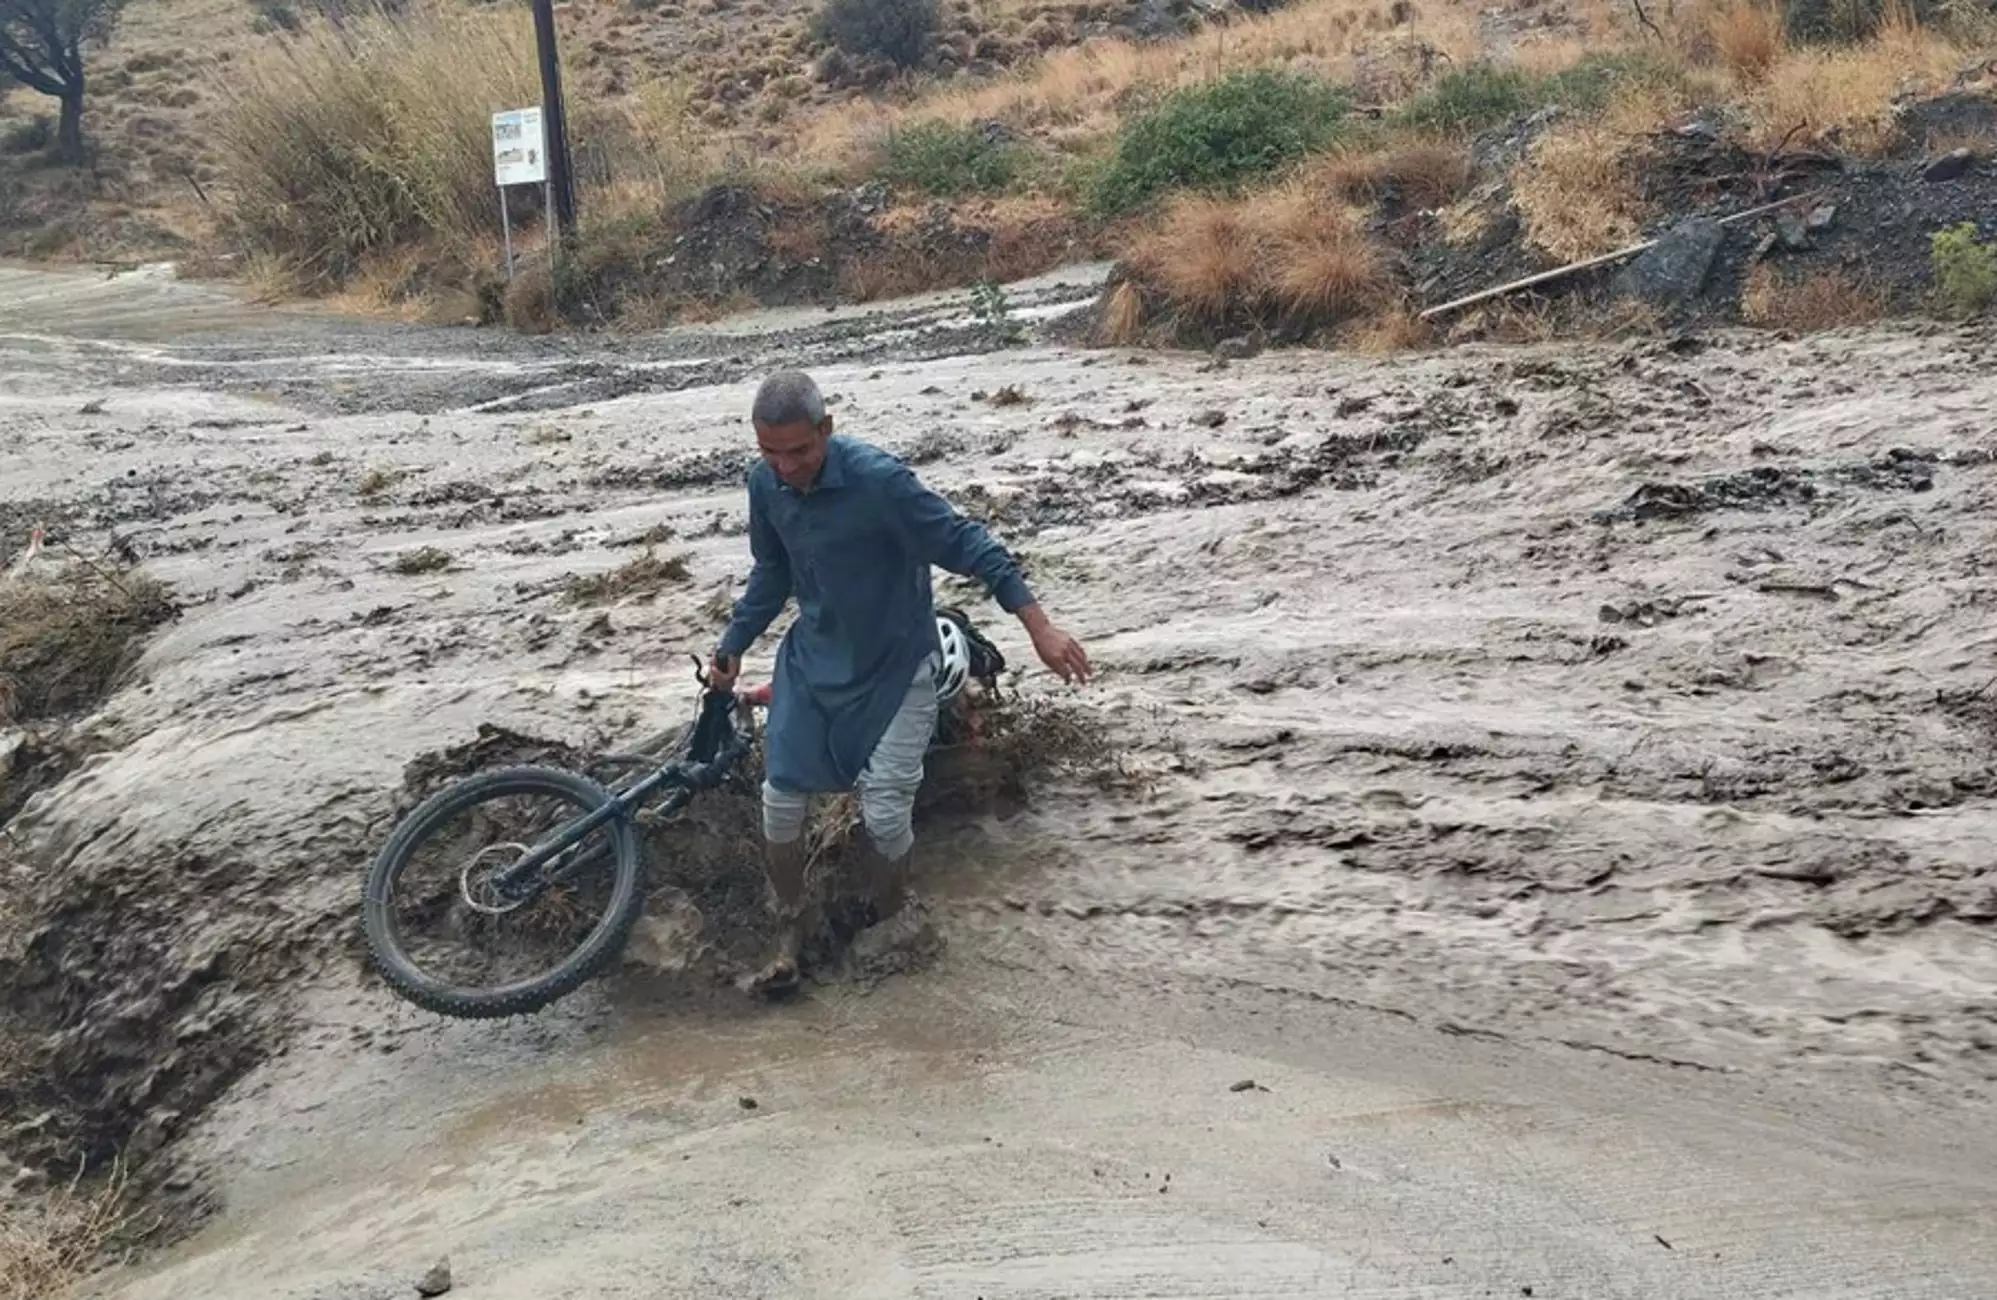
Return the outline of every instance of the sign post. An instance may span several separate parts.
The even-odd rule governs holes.
[[[542,107],[536,106],[493,113],[492,125],[495,180],[499,193],[509,282],[513,275],[514,265],[506,191],[508,186],[544,184],[548,182],[548,153]],[[551,225],[550,244],[552,249],[554,215],[551,207],[549,215]]]

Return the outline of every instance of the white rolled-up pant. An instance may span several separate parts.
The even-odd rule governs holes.
[[[924,759],[935,728],[939,707],[934,678],[937,656],[933,654],[920,664],[904,699],[855,784],[866,829],[877,850],[891,862],[907,854],[914,844],[912,817],[915,798],[924,774]],[[787,844],[799,839],[809,810],[810,794],[779,790],[765,781],[762,788],[764,832],[770,843]]]

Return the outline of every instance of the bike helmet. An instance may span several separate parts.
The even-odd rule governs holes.
[[[935,680],[939,702],[947,702],[961,692],[968,679],[971,663],[969,647],[963,631],[955,621],[939,614],[935,619],[941,648],[941,658],[935,673]]]

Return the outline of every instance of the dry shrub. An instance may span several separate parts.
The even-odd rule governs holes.
[[[1748,103],[1753,147],[1772,148],[1788,138],[1830,138],[1846,149],[1862,155],[1878,155],[1894,145],[1897,133],[1893,123],[1893,104],[1899,95],[1936,92],[1948,85],[1966,56],[1954,43],[1906,18],[1903,14],[1884,24],[1873,39],[1854,46],[1795,50],[1775,64]]]
[[[1423,211],[1443,208],[1461,196],[1468,188],[1473,172],[1468,147],[1460,142],[1413,137],[1370,151],[1337,151],[1311,167],[1308,173],[1310,180],[1351,203],[1373,203],[1392,195],[1411,207]]]
[[[80,1177],[35,1202],[14,1205],[0,1220],[0,1300],[39,1300],[60,1295],[110,1261],[114,1246],[142,1234],[137,1215],[130,1204],[124,1166],[117,1163],[106,1177],[86,1187]]]
[[[551,332],[558,324],[559,316],[553,274],[546,264],[538,260],[518,271],[506,289],[503,300],[503,315],[508,326],[523,333],[544,334]]]
[[[459,241],[498,227],[492,172],[489,112],[494,105],[537,103],[539,96],[531,24],[526,13],[474,14],[425,5],[398,17],[376,11],[336,26],[316,19],[296,37],[278,42],[216,80],[226,100],[216,139],[236,191],[236,220],[254,247],[282,258],[309,283],[336,284],[355,272],[367,254],[428,239]]]
[[[1175,306],[1201,316],[1220,317],[1232,307],[1250,303],[1265,265],[1265,250],[1247,204],[1206,197],[1187,197],[1171,202],[1158,226],[1131,246],[1128,260],[1143,280],[1157,287]]]
[[[1313,320],[1340,319],[1362,312],[1378,302],[1390,281],[1380,250],[1349,208],[1301,185],[1278,190],[1250,208],[1269,256],[1259,268],[1265,294],[1290,312]]]
[[[1741,297],[1742,316],[1750,323],[1767,328],[1808,332],[1868,324],[1883,318],[1889,304],[1883,290],[1864,277],[1851,272],[1812,271],[1793,278],[1785,278],[1765,262],[1754,267],[1747,276]]]
[[[569,585],[567,595],[572,603],[588,606],[610,603],[630,597],[649,600],[665,587],[686,583],[691,577],[684,556],[659,557],[648,547],[643,554],[613,571],[574,578]]]
[[[135,572],[116,573],[93,565],[80,565],[52,578],[0,579],[0,723],[23,723],[87,710],[103,698],[133,661],[139,639],[178,612],[162,584]]]
[[[1098,331],[1100,340],[1108,344],[1121,346],[1136,343],[1141,337],[1144,324],[1145,310],[1142,292],[1130,280],[1123,280],[1111,290],[1105,302]]]
[[[1312,321],[1329,322],[1363,312],[1378,300],[1391,280],[1379,247],[1366,232],[1358,214],[1319,187],[1303,180],[1232,201],[1189,196],[1172,202],[1159,224],[1132,243],[1126,258],[1140,280],[1156,289],[1177,311],[1214,323],[1237,313],[1273,309]]]
[[[1635,182],[1644,145],[1617,134],[1605,125],[1588,123],[1549,130],[1535,143],[1527,160],[1513,176],[1513,196],[1531,242],[1551,256],[1564,261],[1583,259],[1634,242],[1641,230],[1646,208]]]
[[[1744,84],[1760,83],[1784,53],[1786,45],[1783,17],[1779,10],[1756,0],[1741,0],[1716,9],[1708,15],[1707,30],[1717,61]]]

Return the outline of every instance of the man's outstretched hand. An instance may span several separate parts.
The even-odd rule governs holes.
[[[740,673],[741,661],[739,657],[727,657],[717,653],[711,660],[708,669],[708,689],[720,691],[732,691]]]
[[[1076,639],[1053,624],[1036,603],[1021,610],[1019,616],[1027,631],[1038,656],[1047,667],[1068,682],[1087,682],[1093,674],[1085,649]]]

